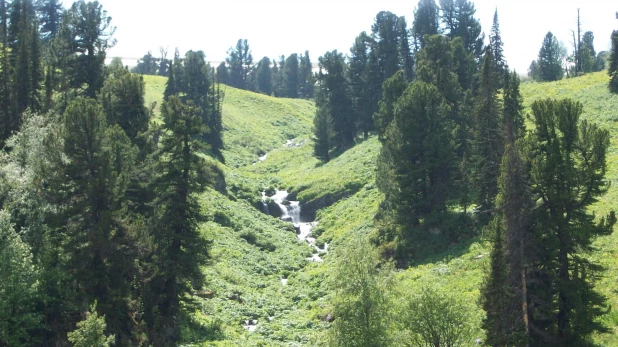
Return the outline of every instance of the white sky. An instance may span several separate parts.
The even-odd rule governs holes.
[[[309,50],[313,62],[327,51],[335,49],[347,53],[357,35],[362,31],[369,31],[376,14],[382,10],[388,10],[400,16],[405,16],[410,26],[418,0],[377,0],[373,1],[355,0],[321,0],[307,1],[273,0],[196,0],[153,1],[149,0],[98,0],[113,18],[112,22],[117,28],[115,37],[118,42],[107,56],[122,56],[124,64],[134,65],[136,60],[150,50],[158,57],[160,46],[169,47],[169,58],[177,46],[182,55],[189,49],[205,51],[209,61],[218,62],[225,59],[227,49],[235,44],[239,38],[248,39],[255,63],[265,55],[271,58]],[[490,31],[494,9],[498,8],[501,30],[507,62],[521,73],[525,73],[531,61],[536,58],[543,38],[547,32],[552,31],[568,48],[572,39],[571,30],[576,28],[577,7],[581,9],[582,31],[594,31],[596,51],[609,50],[611,31],[618,28],[615,13],[618,9],[618,1],[607,0],[475,0],[477,15],[486,34]],[[65,6],[69,6],[72,0],[64,0]]]

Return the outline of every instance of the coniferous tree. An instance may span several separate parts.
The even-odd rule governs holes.
[[[457,37],[461,37],[465,50],[472,53],[477,61],[482,60],[484,36],[482,33],[480,22],[474,17],[476,10],[472,2],[465,0],[440,0],[442,13],[441,17],[445,30],[445,35],[452,40]]]
[[[417,250],[424,235],[419,228],[424,220],[424,227],[429,228],[432,220],[446,211],[446,203],[452,183],[455,166],[455,160],[448,117],[450,110],[437,88],[430,84],[418,81],[409,85],[392,106],[382,101],[380,113],[386,115],[382,118],[387,120],[389,110],[393,110],[391,123],[387,125],[378,159],[378,176],[376,180],[379,188],[385,195],[385,199],[381,206],[385,211],[379,219],[379,241],[389,247],[395,247],[392,251],[399,260],[408,258],[410,254],[403,254],[402,246]],[[400,88],[402,76],[395,75],[391,80],[394,93]]]
[[[589,344],[591,333],[608,331],[598,318],[607,311],[606,298],[595,290],[594,283],[602,268],[583,254],[592,249],[592,242],[597,236],[610,234],[616,221],[614,211],[597,221],[587,208],[600,196],[608,190],[608,184],[605,178],[607,167],[606,157],[610,139],[609,132],[580,118],[583,108],[580,103],[568,100],[538,100],[531,105],[536,129],[530,138],[527,162],[530,167],[530,178],[533,200],[538,202],[533,214],[533,243],[542,248],[530,266],[528,284],[531,338],[534,345],[581,346]]]
[[[352,108],[352,102],[349,95],[349,85],[346,76],[346,66],[344,56],[335,50],[327,53],[319,59],[320,72],[318,74],[318,84],[322,90],[320,92],[326,94],[323,104],[324,111],[331,116],[333,122],[334,140],[335,146],[342,151],[352,147],[356,133],[354,114]]]
[[[489,44],[491,48],[493,57],[494,58],[493,65],[494,74],[498,83],[498,87],[502,89],[502,84],[501,79],[507,71],[507,67],[503,51],[503,44],[500,32],[498,16],[498,12],[496,8],[494,16],[491,32],[489,36]]]
[[[480,76],[479,86],[475,110],[474,143],[475,148],[474,153],[475,179],[478,192],[477,203],[481,211],[487,211],[493,208],[495,198],[498,192],[498,179],[501,159],[504,152],[504,129],[501,117],[502,111],[497,98],[497,88],[494,82],[494,76],[492,71],[493,59],[492,51],[487,48]]]
[[[612,46],[609,61],[608,73],[610,77],[609,88],[612,93],[618,93],[618,31],[613,31],[611,38]]]
[[[308,51],[305,51],[304,55],[301,55],[300,59],[299,68],[299,91],[302,98],[313,98],[314,96],[315,81],[313,76],[313,68],[311,60]]]
[[[257,91],[264,94],[269,95],[273,94],[273,82],[272,71],[270,65],[270,60],[268,57],[264,57],[257,65],[256,73]]]
[[[548,32],[545,37],[539,52],[537,63],[538,62],[539,76],[542,81],[555,81],[561,79],[563,76],[563,69],[561,59],[561,50],[560,45],[556,37],[550,32]]]
[[[10,80],[9,69],[10,65],[9,61],[8,40],[8,18],[6,0],[0,0],[0,147],[4,147],[4,141],[10,136],[11,130],[11,116],[9,107],[10,101]]]
[[[350,48],[351,55],[349,59],[348,79],[350,84],[350,95],[354,112],[356,116],[358,129],[367,137],[369,132],[373,129],[373,122],[372,117],[377,108],[373,102],[375,98],[373,98],[372,92],[378,92],[371,89],[370,62],[370,55],[374,54],[371,49],[372,39],[363,31],[356,39],[354,45]]]
[[[298,98],[299,96],[298,91],[299,83],[299,65],[298,56],[295,52],[294,54],[292,54],[286,59],[283,71],[282,72],[285,83],[285,96],[289,98]]]
[[[253,58],[247,40],[239,39],[235,47],[228,50],[228,56],[226,59],[227,64],[229,67],[229,84],[234,87],[241,89],[248,89],[249,85],[248,81],[253,62]]]
[[[80,311],[84,302],[100,301],[99,311],[107,316],[112,331],[116,334],[119,342],[127,341],[134,327],[130,319],[127,299],[131,288],[131,282],[136,274],[132,255],[133,244],[126,225],[126,202],[125,195],[136,152],[122,129],[116,125],[108,126],[101,106],[93,99],[78,98],[69,105],[63,117],[62,131],[64,159],[56,163],[59,174],[49,187],[51,195],[61,208],[53,219],[52,227],[64,238],[63,250],[70,260],[66,269],[75,283],[75,291],[68,306],[73,305]]]
[[[76,91],[78,95],[84,95],[91,98],[95,98],[98,91],[102,88],[105,78],[104,69],[107,50],[114,46],[115,42],[112,38],[116,28],[111,25],[111,19],[98,1],[87,2],[83,0],[79,0],[73,4],[63,17],[63,24],[59,35],[67,47],[67,76],[68,86]]]
[[[374,48],[380,67],[381,80],[383,81],[394,75],[400,68],[399,52],[400,36],[401,31],[398,25],[398,18],[394,13],[384,11],[378,13],[372,26],[372,36],[375,43]]]
[[[434,0],[420,0],[414,13],[414,20],[412,28],[412,33],[414,40],[414,44],[417,51],[425,47],[425,35],[435,35],[440,33],[439,18],[439,9]]]
[[[203,159],[196,154],[203,147],[196,138],[204,132],[204,126],[201,121],[198,107],[191,105],[183,105],[178,97],[173,96],[161,106],[161,113],[164,118],[163,130],[168,134],[162,138],[160,149],[157,154],[159,158],[155,171],[159,174],[154,183],[154,188],[157,193],[155,204],[157,208],[152,227],[152,238],[156,248],[151,258],[152,266],[157,269],[146,285],[144,297],[144,308],[150,341],[156,346],[166,346],[175,344],[179,336],[178,318],[181,310],[181,302],[192,286],[200,287],[204,278],[200,268],[208,257],[206,240],[201,236],[197,227],[201,209],[194,195],[203,191],[210,177]]]
[[[320,160],[327,163],[330,159],[330,152],[334,145],[334,126],[332,117],[328,110],[328,92],[323,84],[318,84],[318,87],[315,98],[316,104],[316,114],[313,121],[314,143],[314,155]]]
[[[229,82],[229,76],[228,69],[225,63],[226,62],[221,62],[217,67],[216,69],[217,79],[220,83],[224,84],[228,84]]]
[[[37,10],[40,26],[40,34],[43,41],[47,43],[57,35],[60,29],[60,25],[64,9],[61,2],[57,0],[37,0]]]
[[[144,105],[145,87],[143,77],[138,75],[129,73],[126,69],[121,68],[113,71],[106,81],[99,96],[100,101],[106,115],[108,124],[118,124],[132,141],[136,141],[138,134],[147,131],[150,119],[150,115],[147,108]]]
[[[508,70],[504,76],[503,89],[503,107],[504,119],[512,123],[511,130],[507,131],[507,135],[512,134],[514,141],[525,136],[525,127],[523,99],[519,89],[520,85],[520,79],[516,71],[509,73]]]
[[[407,23],[405,17],[399,17],[397,21],[397,26],[399,41],[399,66],[406,74],[407,79],[411,82],[414,78],[414,61],[413,54],[409,40],[410,34],[407,27]],[[392,76],[388,76],[389,78]]]

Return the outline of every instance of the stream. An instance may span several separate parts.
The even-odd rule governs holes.
[[[289,201],[287,200],[289,193],[285,191],[277,191],[274,195],[270,197],[279,207],[281,211],[281,215],[280,219],[292,223],[297,233],[299,240],[307,242],[314,250],[314,254],[306,259],[309,261],[316,262],[323,262],[321,255],[328,253],[328,244],[324,243],[324,248],[321,248],[316,245],[316,240],[312,235],[312,229],[318,225],[316,221],[309,222],[301,220],[301,207],[299,201]],[[263,201],[264,213],[269,214],[268,205],[266,202],[267,196],[264,191],[262,194]]]

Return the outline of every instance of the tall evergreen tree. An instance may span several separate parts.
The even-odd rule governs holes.
[[[54,37],[57,35],[60,29],[60,25],[64,9],[61,1],[55,0],[37,0],[36,6],[40,25],[40,34],[43,41],[47,43]]]
[[[101,92],[99,98],[107,119],[107,124],[118,124],[132,141],[136,141],[138,134],[147,131],[150,119],[150,115],[147,108],[144,106],[145,86],[144,81],[142,76],[130,73],[126,70],[122,68],[113,71],[107,79]]]
[[[440,33],[439,18],[439,9],[434,0],[420,0],[414,12],[414,20],[412,28],[412,33],[414,40],[414,44],[417,51],[425,47],[425,35],[435,35]]]
[[[539,70],[539,76],[542,81],[555,81],[561,79],[563,76],[563,71],[561,59],[560,45],[556,37],[550,32],[548,32],[545,37],[540,50],[537,61]]]
[[[60,173],[50,186],[51,194],[60,207],[58,214],[53,219],[53,228],[64,237],[63,248],[70,260],[66,270],[75,282],[75,292],[70,303],[64,303],[85,310],[83,303],[98,300],[100,304],[99,309],[109,320],[111,329],[122,343],[126,343],[134,327],[130,318],[127,298],[131,288],[131,282],[135,275],[132,241],[126,227],[125,194],[136,151],[122,129],[117,126],[108,126],[102,108],[92,99],[79,98],[69,104],[63,118],[62,133],[65,159],[56,164]]]
[[[442,11],[441,18],[444,26],[446,36],[453,40],[456,37],[461,37],[463,42],[464,48],[475,57],[476,61],[481,61],[483,53],[483,46],[484,38],[479,20],[474,17],[476,10],[473,3],[467,0],[440,0]]]
[[[395,242],[395,255],[400,260],[410,256],[401,253],[401,246],[411,247],[413,245],[420,246],[419,242],[425,235],[418,229],[424,219],[424,228],[430,228],[431,216],[435,217],[446,211],[446,202],[453,179],[455,161],[448,116],[450,111],[443,97],[435,86],[419,81],[409,85],[392,106],[382,102],[380,113],[389,114],[389,109],[393,109],[393,119],[387,127],[383,138],[381,151],[378,160],[378,174],[385,173],[384,177],[377,176],[378,187],[386,195],[381,207],[386,210],[384,216],[392,216],[390,222],[388,217],[379,219],[380,242],[385,243]],[[402,80],[396,74],[392,79],[394,90],[399,89],[396,79]]]
[[[63,17],[63,25],[60,34],[68,48],[68,77],[69,87],[74,89],[78,93],[94,99],[97,93],[103,86],[105,77],[104,72],[106,53],[108,49],[114,46],[115,42],[112,38],[116,28],[111,25],[111,18],[98,1],[87,2],[83,0],[79,0],[73,4]]]
[[[369,132],[374,128],[372,117],[378,108],[376,95],[381,88],[381,77],[378,70],[377,58],[371,47],[373,43],[372,38],[363,31],[356,39],[354,44],[350,50],[351,54],[349,60],[348,78],[350,85],[350,95],[358,129],[367,137]]]
[[[227,64],[229,67],[229,84],[234,87],[242,89],[246,89],[249,88],[248,79],[253,63],[253,59],[247,39],[239,39],[235,47],[228,50],[228,56],[226,59]]]
[[[334,125],[332,116],[328,111],[328,92],[326,88],[323,84],[318,84],[315,98],[316,106],[316,114],[313,121],[314,143],[314,153],[315,157],[324,162],[328,162],[331,159],[330,152],[334,145]]]
[[[511,73],[507,72],[504,76],[503,89],[503,106],[504,120],[510,122],[510,129],[507,130],[507,136],[513,136],[514,141],[525,136],[525,127],[523,99],[519,89],[520,85],[520,79],[515,70]]]
[[[158,155],[159,159],[155,171],[159,174],[153,185],[157,195],[155,202],[157,209],[152,232],[152,236],[156,249],[152,256],[152,265],[157,269],[146,285],[146,291],[144,295],[144,308],[149,338],[154,346],[168,346],[176,343],[179,336],[178,318],[184,296],[190,292],[191,286],[200,287],[203,280],[203,275],[200,269],[207,257],[207,243],[201,236],[198,229],[200,210],[195,194],[202,192],[209,177],[205,167],[204,159],[197,155],[202,146],[196,138],[204,132],[204,127],[201,121],[198,108],[191,105],[185,105],[176,97],[172,96],[161,106],[161,113],[164,118],[163,130],[168,133],[162,140]]]
[[[345,60],[342,54],[336,51],[328,52],[319,58],[320,71],[318,75],[318,83],[326,95],[323,107],[333,120],[334,140],[335,145],[341,150],[345,150],[353,146],[356,133],[354,114],[352,108],[352,102],[349,95],[349,85],[345,74],[346,67]]]
[[[299,68],[299,90],[301,97],[309,99],[314,97],[315,81],[313,75],[313,68],[311,60],[308,51],[305,51],[304,55],[301,55],[300,59]]]
[[[580,118],[583,108],[580,103],[567,99],[563,100],[540,100],[531,104],[536,129],[530,138],[530,148],[528,152],[533,200],[538,202],[534,212],[534,242],[542,251],[538,252],[529,274],[530,326],[533,345],[582,346],[590,343],[590,335],[595,332],[608,331],[598,318],[607,311],[606,298],[595,290],[594,282],[602,268],[583,254],[592,249],[592,242],[597,236],[610,234],[617,219],[613,212],[597,221],[587,208],[609,189],[605,178],[607,167],[606,157],[610,139],[609,132]]]
[[[273,82],[272,71],[270,65],[270,60],[268,57],[264,57],[258,64],[256,73],[257,85],[257,91],[264,94],[269,95],[273,94]]]
[[[500,170],[500,164],[504,151],[504,127],[501,115],[502,111],[497,98],[497,91],[492,70],[493,58],[491,49],[487,49],[485,55],[481,72],[476,106],[475,111],[474,142],[475,148],[474,153],[475,179],[478,192],[477,203],[481,211],[487,211],[493,208],[495,198],[498,192],[498,178]]]
[[[498,12],[497,9],[495,10],[493,22],[489,39],[489,44],[491,48],[494,59],[493,66],[494,74],[498,82],[498,87],[502,89],[502,84],[501,79],[507,71],[507,65],[504,57],[503,48],[503,44],[500,32],[498,16]]]
[[[399,17],[397,20],[397,26],[399,42],[399,63],[400,69],[404,70],[405,73],[408,80],[411,81],[414,79],[414,60],[409,38],[410,34],[407,27],[407,23],[405,17]],[[388,76],[389,79],[391,76]]]
[[[286,59],[283,71],[283,78],[285,82],[285,96],[289,98],[298,98],[299,76],[299,65],[298,56],[295,52],[294,54],[292,54]]]
[[[224,84],[228,84],[229,82],[229,74],[228,69],[225,62],[221,62],[217,67],[216,69],[217,79],[220,83]]]
[[[8,18],[6,0],[0,0],[0,147],[4,147],[4,141],[10,136],[11,128],[11,116],[9,107],[10,101],[10,89],[9,85],[10,81],[9,68],[8,33]]]
[[[610,77],[609,88],[612,93],[618,93],[618,31],[613,31],[611,38],[612,45],[611,50],[609,61],[608,73]]]

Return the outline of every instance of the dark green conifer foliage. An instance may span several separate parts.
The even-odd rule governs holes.
[[[425,35],[435,35],[440,33],[439,20],[439,9],[434,0],[420,0],[414,13],[414,20],[412,28],[412,33],[414,40],[415,48],[417,51],[425,47]]]
[[[9,107],[10,101],[10,89],[9,85],[10,81],[9,66],[10,67],[8,49],[8,15],[7,11],[6,0],[0,0],[0,147],[4,147],[4,141],[10,136],[11,128],[11,116]]]
[[[618,94],[618,31],[613,31],[611,38],[612,45],[610,57],[609,62],[608,73],[610,77],[609,89],[613,93]]]
[[[374,46],[375,52],[379,62],[381,77],[383,81],[391,77],[400,69],[399,50],[400,38],[399,36],[401,32],[398,26],[398,17],[392,12],[382,11],[378,13],[372,26],[372,37],[375,42]]]
[[[380,229],[379,243],[395,242],[395,254],[400,260],[410,255],[400,254],[404,245],[410,249],[420,246],[419,240],[426,236],[420,231],[421,221],[425,220],[424,227],[430,227],[430,216],[436,217],[446,211],[446,203],[456,167],[448,116],[450,110],[443,97],[435,86],[419,81],[409,85],[399,99],[391,106],[394,110],[393,119],[387,127],[378,161],[378,169],[377,185],[386,196],[381,206],[387,218],[378,218]],[[389,221],[388,215],[393,215],[395,220]],[[396,90],[399,83],[392,81]],[[389,107],[386,103],[380,106]]]
[[[505,133],[502,118],[502,110],[497,97],[497,89],[492,69],[493,63],[492,51],[487,49],[485,55],[482,68],[480,72],[480,78],[475,110],[474,141],[474,150],[475,182],[478,191],[477,202],[481,212],[485,212],[493,208],[494,200],[498,192],[498,179],[501,160],[504,153],[504,141]]]
[[[170,60],[169,71],[169,75],[164,92],[164,100],[167,101],[170,97],[179,94],[179,88],[176,80],[177,74],[175,67],[180,64],[176,64],[176,61],[181,59],[176,55],[173,62]]]
[[[320,161],[327,162],[331,159],[330,154],[331,148],[334,148],[334,137],[335,137],[333,120],[331,115],[328,111],[327,104],[328,91],[319,83],[315,97],[316,105],[316,114],[314,120],[313,133],[314,131],[314,154]]]
[[[412,49],[411,49],[409,37],[410,37],[410,32],[408,31],[407,24],[405,17],[399,17],[397,21],[397,26],[399,41],[399,65],[402,70],[406,73],[406,78],[411,82],[414,78],[414,59]],[[392,76],[388,76],[389,78]]]
[[[494,74],[498,83],[498,88],[502,88],[503,86],[501,79],[507,71],[507,67],[503,51],[503,44],[499,27],[498,12],[496,8],[494,16],[491,32],[489,36],[489,44],[491,48],[494,59],[493,66]]]
[[[200,235],[198,227],[200,216],[200,208],[195,195],[203,191],[210,178],[204,160],[196,153],[203,148],[197,139],[205,130],[199,115],[200,111],[198,107],[191,105],[184,105],[177,97],[173,96],[161,106],[161,113],[164,119],[163,131],[167,134],[161,140],[161,146],[157,154],[159,159],[155,170],[158,174],[153,187],[158,194],[154,203],[157,209],[151,233],[155,247],[151,260],[157,270],[149,281],[144,295],[145,317],[148,327],[149,340],[156,346],[167,346],[175,344],[179,336],[178,318],[181,308],[180,302],[190,291],[192,286],[199,288],[204,280],[200,268],[208,257],[206,240]]]
[[[298,91],[299,83],[299,65],[298,56],[295,52],[294,54],[292,54],[286,59],[283,71],[282,71],[285,84],[285,96],[289,98],[299,98],[299,89]]]
[[[38,0],[36,5],[37,5],[38,20],[40,24],[40,32],[41,38],[44,43],[48,43],[51,39],[57,35],[60,29],[60,24],[64,10],[61,1],[55,0]]]
[[[394,118],[394,108],[397,101],[408,87],[408,83],[402,71],[399,71],[392,77],[385,81],[382,90],[383,94],[381,99],[379,102],[379,111],[374,114],[373,117],[379,140],[383,142],[387,140],[386,135],[387,128],[392,122]]]
[[[272,71],[270,65],[270,60],[268,57],[264,57],[258,64],[256,73],[257,85],[257,91],[264,94],[269,95],[273,94],[273,82]]]
[[[512,122],[512,128],[506,135],[512,134],[515,141],[520,138],[524,137],[525,133],[525,125],[524,114],[523,97],[521,94],[519,89],[520,85],[520,79],[515,70],[511,74],[507,71],[504,76],[503,89],[503,107],[504,119]]]
[[[223,84],[228,84],[229,82],[229,76],[228,69],[225,63],[226,62],[221,62],[217,67],[216,72],[218,81]]]
[[[126,229],[125,193],[134,161],[136,150],[120,127],[107,125],[103,110],[94,99],[79,98],[70,103],[64,115],[62,127],[63,149],[66,160],[56,164],[61,174],[50,188],[57,203],[62,207],[54,220],[53,228],[64,237],[63,245],[65,254],[69,257],[66,270],[77,285],[70,303],[64,303],[65,307],[74,307],[78,310],[87,310],[86,303],[99,300],[99,311],[107,316],[110,330],[114,332],[120,341],[126,341],[131,334],[133,324],[130,319],[127,299],[135,273],[132,241]]]
[[[308,51],[305,51],[304,55],[301,55],[300,59],[299,70],[299,92],[301,97],[304,98],[309,99],[314,97],[314,93],[315,83],[314,75],[312,70],[313,68],[311,60]]]
[[[328,52],[323,56],[319,58],[320,71],[318,75],[318,82],[319,86],[326,95],[323,104],[324,111],[329,114],[333,121],[334,141],[335,146],[340,150],[345,150],[353,146],[356,133],[355,121],[352,106],[352,102],[349,93],[349,84],[346,78],[346,66],[344,56],[336,51]]]
[[[456,105],[460,100],[461,96],[461,89],[456,72],[457,64],[454,59],[453,43],[446,37],[441,35],[426,36],[425,48],[420,51],[417,56],[417,76],[419,80],[436,86],[447,102],[452,107]]]
[[[145,87],[143,77],[139,75],[130,73],[126,70],[121,68],[113,71],[107,79],[99,96],[100,101],[106,115],[108,124],[117,124],[124,130],[126,134],[132,141],[136,141],[138,134],[142,133],[148,130],[148,126],[150,119],[150,114],[144,104]]]
[[[614,212],[598,220],[588,210],[589,206],[608,190],[608,183],[605,179],[607,167],[606,157],[610,139],[609,132],[580,118],[583,109],[581,104],[568,99],[558,101],[549,99],[533,102],[532,109],[536,129],[530,137],[529,159],[532,193],[538,204],[534,211],[534,244],[541,248],[532,266],[529,283],[530,317],[533,345],[568,346],[584,346],[590,344],[590,335],[595,332],[609,331],[598,318],[607,312],[606,298],[595,290],[594,283],[603,268],[584,255],[593,249],[592,243],[597,236],[610,234],[616,221]]]
[[[241,89],[248,89],[249,87],[248,79],[253,63],[253,58],[247,40],[239,39],[235,47],[228,50],[228,56],[226,59],[227,64],[229,67],[229,84],[234,87]]]
[[[441,18],[445,28],[445,35],[451,39],[461,37],[464,47],[466,51],[473,54],[476,61],[480,61],[482,57],[483,51],[484,33],[483,35],[480,23],[475,17],[476,10],[472,2],[465,0],[441,0],[440,2],[442,13]]]
[[[369,132],[373,129],[373,124],[372,115],[377,109],[377,102],[375,96],[376,91],[375,82],[372,86],[372,77],[379,79],[381,77],[377,74],[371,74],[370,63],[370,59],[376,57],[372,49],[371,51],[372,38],[363,31],[356,39],[350,50],[351,54],[349,60],[348,78],[350,85],[350,95],[354,112],[356,116],[358,129],[367,137]]]
[[[556,37],[550,32],[548,32],[544,39],[539,53],[537,62],[539,71],[539,78],[543,81],[555,81],[561,79],[563,76],[563,69],[560,54],[560,46]]]

